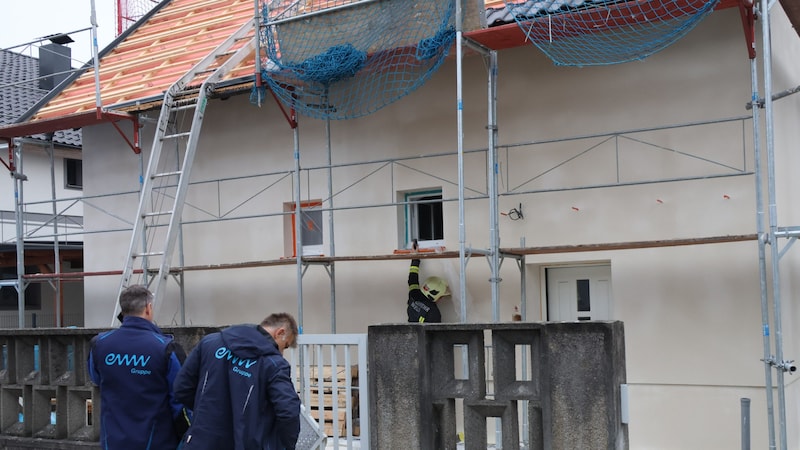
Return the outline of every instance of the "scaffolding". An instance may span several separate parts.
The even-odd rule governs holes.
[[[770,8],[776,3],[762,0],[759,5],[742,3],[741,8],[750,57],[752,88],[752,115],[708,122],[679,124],[674,126],[706,126],[734,122],[743,125],[752,120],[755,158],[755,169],[711,175],[720,177],[754,175],[756,186],[756,233],[736,236],[710,236],[703,238],[530,247],[522,240],[519,247],[501,248],[499,240],[499,198],[503,195],[515,195],[530,190],[503,194],[498,191],[499,163],[496,116],[497,88],[497,51],[465,35],[461,27],[461,4],[456,1],[456,81],[457,125],[458,197],[442,200],[459,203],[459,250],[414,254],[423,259],[459,259],[459,292],[466,293],[466,266],[472,256],[484,256],[489,264],[493,321],[499,321],[499,270],[505,258],[516,260],[520,273],[522,319],[526,318],[525,256],[537,254],[613,250],[750,241],[758,242],[765,381],[770,448],[787,449],[784,373],[794,372],[795,366],[783,356],[780,260],[800,234],[800,227],[780,226],[775,198],[775,170],[773,100],[795,93],[798,89],[772,95]],[[333,170],[344,165],[332,164],[329,119],[325,124],[328,156],[326,165],[300,169],[299,129],[295,117],[286,115],[293,134],[295,165],[293,170],[258,175],[292,180],[295,190],[296,209],[292,213],[278,212],[271,215],[301,214],[301,179],[316,170],[327,172],[328,196],[327,201],[329,244],[328,256],[303,256],[301,220],[295,220],[296,246],[294,259],[260,260],[223,264],[168,267],[163,270],[177,276],[183,272],[288,265],[296,265],[299,325],[303,324],[303,278],[310,265],[324,266],[330,280],[331,302],[331,332],[336,333],[335,266],[337,262],[391,260],[408,260],[412,254],[361,255],[338,256],[334,244],[334,211],[367,207],[397,207],[400,202],[371,205],[334,206]],[[464,149],[462,60],[467,50],[479,54],[487,62],[487,145],[486,149]],[[468,248],[465,227],[465,204],[476,199],[489,200],[489,248]],[[78,280],[88,276],[119,276],[124,270],[24,275],[24,263],[20,262],[23,267],[15,283],[2,282],[17,287],[20,299],[20,326],[24,325],[24,286],[31,282],[57,280]],[[464,155],[483,152],[486,163],[487,192],[467,196],[464,179]],[[89,116],[78,122],[84,126],[110,121],[131,120],[138,129],[138,119],[131,115],[101,110],[99,105],[94,119]],[[20,160],[22,155],[14,152],[15,142],[10,136],[21,136],[41,129],[23,125],[12,130],[1,130],[0,137],[8,141],[9,161]],[[761,22],[764,97],[759,94],[759,74],[755,48],[754,20],[757,16]],[[24,261],[22,245],[25,235],[21,217],[25,205],[19,195],[17,222],[18,261]],[[543,144],[553,141],[531,141],[503,145],[507,156],[514,147]],[[58,215],[57,202],[91,201],[91,198],[77,197],[72,199],[52,200],[54,220]],[[772,378],[773,369],[777,376],[778,413],[775,419]],[[46,129],[67,125],[63,120],[37,125]],[[400,159],[358,163],[394,166]],[[7,164],[8,168],[21,187],[23,175]],[[461,321],[468,322],[468,313],[465,300],[461,304]],[[628,130],[607,135],[615,136],[652,130]],[[61,234],[55,228],[52,237],[57,247]],[[109,195],[138,196],[138,192],[121,192]],[[595,135],[564,139],[572,140],[603,136]],[[197,220],[182,222],[182,226],[205,221]],[[228,216],[204,220],[232,220]],[[138,149],[138,134],[131,147]],[[138,272],[144,274],[153,269],[145,267]],[[444,156],[437,154],[420,156],[431,158]],[[122,227],[115,231],[130,230],[134,227]],[[781,239],[786,239],[787,244],[780,248]],[[762,137],[761,108],[764,112]],[[762,167],[762,159],[766,160],[767,168]],[[766,150],[762,155],[762,142]],[[234,218],[246,220],[248,216]],[[208,182],[227,181],[220,179]]]

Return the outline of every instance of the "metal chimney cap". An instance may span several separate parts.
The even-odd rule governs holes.
[[[68,44],[75,41],[67,34],[63,33],[56,33],[58,34],[47,35],[42,39],[49,39],[52,43],[61,45]]]

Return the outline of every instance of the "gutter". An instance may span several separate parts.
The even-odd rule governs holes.
[[[249,94],[254,85],[255,75],[248,75],[242,77],[226,80],[215,84],[212,88],[209,98],[225,98],[234,95]],[[130,113],[147,111],[160,108],[163,102],[164,96],[161,94],[153,96],[134,100],[107,106],[116,111],[122,111]]]

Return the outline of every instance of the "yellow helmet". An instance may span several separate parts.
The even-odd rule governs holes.
[[[438,301],[443,296],[450,295],[447,282],[442,278],[435,276],[427,278],[421,288],[424,295],[429,299],[434,302]]]

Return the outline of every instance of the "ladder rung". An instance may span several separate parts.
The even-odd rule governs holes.
[[[157,256],[161,256],[164,255],[164,252],[148,252],[144,253],[134,253],[133,256],[134,257]]]
[[[229,56],[234,54],[236,52],[231,51],[227,52],[221,53],[214,55],[214,58],[219,58]]]
[[[141,217],[152,217],[166,215],[170,215],[174,212],[171,210],[169,211],[162,211],[156,212],[146,213]]]
[[[176,176],[181,175],[182,171],[174,171],[172,172],[168,172],[158,173],[151,175],[151,179],[153,179],[163,177]]]
[[[179,99],[184,97],[191,96],[198,94],[200,90],[199,87],[195,87],[189,89],[183,90],[178,92],[173,95],[173,99]]]
[[[196,103],[189,103],[191,104],[187,104],[178,106],[177,105],[172,107],[172,112],[185,110],[190,109],[195,109],[196,107]]]
[[[182,133],[178,133],[170,135],[166,135],[162,137],[162,140],[167,139],[174,139],[182,137],[185,137],[190,135],[190,132],[186,132]]]
[[[174,102],[187,101],[195,101],[195,97],[200,93],[200,89],[196,88],[189,89],[177,92],[171,97]]]

